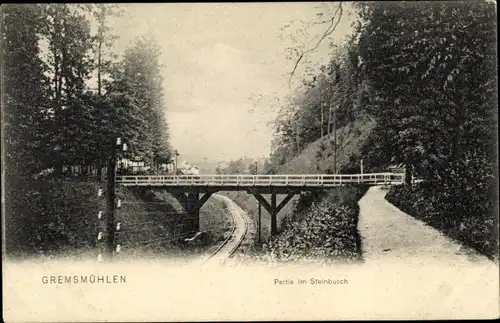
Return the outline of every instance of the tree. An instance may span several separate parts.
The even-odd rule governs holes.
[[[47,79],[44,75],[45,66],[39,56],[40,52],[38,45],[40,38],[40,30],[43,24],[41,9],[40,5],[17,4],[2,6],[3,23],[2,40],[4,51],[3,77],[4,93],[5,160],[7,181],[16,180],[34,175],[46,166],[47,162],[44,150],[46,143],[46,121],[48,117],[47,108]]]
[[[46,60],[48,67],[47,73],[51,75],[51,119],[51,151],[47,154],[53,156],[53,163],[57,174],[61,174],[65,164],[71,166],[81,151],[78,146],[79,141],[79,118],[87,112],[80,107],[87,88],[86,84],[93,68],[93,61],[91,56],[92,40],[90,33],[90,24],[87,18],[88,7],[84,5],[54,4],[44,4],[42,8],[45,19],[42,31],[44,36],[43,40],[48,43],[48,56]],[[77,140],[75,141],[67,141],[68,136]]]
[[[326,134],[332,133],[334,129],[346,126],[365,114],[363,106],[370,90],[369,84],[364,76],[362,66],[359,60],[359,51],[356,34],[354,34],[339,45],[332,46],[330,61],[327,65],[319,67],[318,71],[309,79],[304,80],[302,88],[297,89],[288,104],[284,105],[275,123],[275,134],[281,138],[276,141],[281,147],[274,146],[273,154],[284,154],[289,156],[282,158],[277,158],[273,160],[283,163],[300,153],[307,144],[317,140]]]
[[[490,71],[494,64],[493,40],[491,31],[494,25],[494,5],[485,2],[429,3],[411,3],[372,3],[362,5],[361,16],[367,22],[360,30],[360,54],[367,77],[370,81],[376,94],[370,102],[371,112],[377,119],[379,132],[386,132],[387,145],[391,147],[388,159],[414,167],[420,177],[441,180],[456,161],[462,160],[465,149],[491,149],[491,141],[484,130],[489,128],[488,121],[492,114],[491,95],[495,82]]]
[[[307,47],[299,44],[298,46],[286,49],[292,54],[290,58],[294,60],[293,68],[289,76],[289,87],[291,87],[291,81],[294,76],[297,69],[302,60],[306,58],[308,54],[313,52],[335,31],[343,16],[343,3],[341,2],[335,4],[333,9],[331,8],[326,9],[326,15],[324,11],[322,11],[317,14],[317,19],[305,24],[307,29],[315,25],[322,25],[326,26],[324,30],[311,47]],[[289,23],[286,27],[290,27]]]
[[[113,41],[119,38],[111,33],[111,29],[108,25],[109,18],[116,16],[121,16],[122,12],[117,5],[100,3],[102,4],[93,4],[92,12],[98,26],[97,32],[94,37],[95,45],[94,50],[96,58],[97,80],[97,92],[99,96],[102,96],[102,89],[103,91],[102,80],[103,74],[108,74],[111,62],[111,58],[116,58],[116,55],[109,52],[109,48],[113,45]],[[106,55],[111,57],[106,59]]]
[[[110,85],[108,91],[111,101],[113,117],[115,121],[112,127],[116,133],[128,139],[131,144],[131,149],[137,158],[145,160],[157,166],[161,163],[168,162],[171,158],[171,150],[169,142],[168,127],[165,113],[164,92],[163,94],[160,58],[161,50],[155,38],[150,35],[144,35],[135,39],[131,47],[126,50],[123,62],[116,64],[112,75],[113,81]]]

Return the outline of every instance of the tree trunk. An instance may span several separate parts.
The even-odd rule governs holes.
[[[81,175],[83,179],[87,178],[88,174],[88,167],[87,165],[83,165]]]
[[[60,68],[60,57],[57,48],[54,54],[54,60],[55,64],[54,69],[55,105],[55,126],[54,131],[56,140],[55,145],[60,148],[55,157],[55,173],[56,177],[62,176],[63,172],[62,149],[63,151],[61,136],[58,135],[61,134],[62,116],[61,96],[62,84],[62,74]]]
[[[99,38],[98,51],[98,56],[97,73],[98,91],[98,95],[101,96],[102,96],[101,87],[101,60],[102,42],[102,36],[101,34]]]
[[[97,178],[99,181],[102,180],[102,161],[99,159],[97,162]]]
[[[60,52],[61,56],[58,60],[59,70],[57,85],[56,100],[56,105],[57,113],[56,117],[57,123],[56,122],[57,133],[61,134],[58,139],[58,143],[61,148],[57,157],[56,168],[56,174],[59,170],[62,175],[63,164],[64,164],[63,158],[64,150],[65,150],[64,143],[65,142],[63,138],[64,136],[63,132],[64,122],[62,114],[62,88],[64,69],[64,63],[65,59],[64,48],[60,48]]]

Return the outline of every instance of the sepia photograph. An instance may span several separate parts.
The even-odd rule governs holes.
[[[2,4],[1,9],[2,243],[3,318],[7,322],[261,321],[420,319],[489,319],[500,318],[498,180],[497,6],[493,0],[468,1],[387,1],[192,3],[76,3]]]

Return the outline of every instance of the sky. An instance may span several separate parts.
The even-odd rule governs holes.
[[[116,41],[114,51],[120,55],[135,36],[151,31],[155,34],[162,48],[162,57],[166,110],[172,146],[178,150],[182,159],[194,163],[202,161],[213,162],[234,160],[243,157],[257,158],[269,155],[272,136],[272,121],[276,118],[278,100],[282,100],[290,91],[287,74],[292,70],[295,62],[286,58],[286,47],[303,42],[313,45],[325,27],[320,25],[308,30],[310,35],[300,34],[301,21],[311,21],[332,4],[294,2],[290,3],[197,3],[141,4],[124,5],[125,14],[111,23],[114,31],[120,38]],[[306,67],[325,61],[328,56],[328,43],[324,42],[311,57],[311,62],[301,65],[293,84],[298,84]],[[346,14],[333,35],[334,42],[350,31],[350,22]],[[298,42],[286,37],[293,36],[299,37]],[[287,25],[291,25],[285,30],[281,29]]]

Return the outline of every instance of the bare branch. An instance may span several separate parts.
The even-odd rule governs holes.
[[[342,7],[342,3],[339,3],[335,12],[330,20],[324,22],[322,23],[329,22],[330,24],[318,41],[315,46],[305,51],[303,51],[295,63],[294,67],[290,75],[288,83],[290,89],[291,87],[291,81],[293,77],[300,62],[301,62],[305,55],[312,52],[318,48],[325,38],[332,34],[335,30],[341,19],[343,11]],[[335,23],[335,18],[337,17],[337,13],[339,13],[337,21]]]

